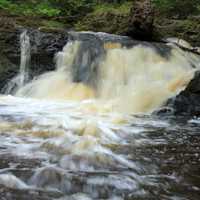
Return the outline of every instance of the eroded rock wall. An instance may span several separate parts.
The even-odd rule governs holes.
[[[51,32],[45,31],[41,31],[37,29],[27,28],[30,38],[31,46],[31,62],[29,67],[30,73],[33,76],[37,75],[45,71],[52,70],[55,68],[54,57],[55,53],[61,50],[66,43],[68,37],[66,31],[49,31]],[[0,89],[13,77],[18,73],[20,65],[20,35],[26,28],[24,27],[16,26],[14,22],[7,18],[1,18],[0,21]]]

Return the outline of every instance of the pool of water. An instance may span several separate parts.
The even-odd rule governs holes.
[[[152,115],[128,115],[111,112],[106,112],[106,108],[97,109],[92,101],[73,102],[68,100],[64,102],[26,99],[9,96],[0,96],[0,199],[15,199],[24,200],[28,198],[36,200],[56,199],[61,200],[69,199],[78,200],[100,199],[119,200],[123,199],[132,200],[160,199],[165,200],[200,200],[200,120],[196,119],[174,118],[175,117],[163,118]]]

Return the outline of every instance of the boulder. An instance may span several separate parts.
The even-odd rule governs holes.
[[[127,34],[133,38],[143,40],[151,40],[152,38],[153,31],[154,15],[154,10],[151,4],[151,0],[137,0],[133,2],[133,6],[132,6],[129,18],[129,29]]]
[[[37,29],[31,28],[27,28],[27,31],[30,38],[31,48],[31,60],[29,68],[31,76],[34,76],[40,74],[45,71],[52,70],[55,68],[54,58],[54,54],[59,51],[62,50],[63,46],[67,43],[68,36],[65,30],[49,30],[51,31],[45,30],[44,31]],[[13,21],[6,17],[2,17],[0,20],[0,80],[0,88],[2,89],[10,79],[11,79],[19,72],[20,62],[20,34],[26,29],[25,27],[17,26]]]
[[[200,115],[200,71],[197,71],[195,74],[194,78],[192,79],[184,91],[180,92],[177,96],[167,101],[166,106],[172,108],[173,112],[173,114],[178,116],[183,115],[191,116],[195,116],[199,117]]]
[[[172,19],[164,18],[160,16],[156,16],[154,22],[154,36],[153,36],[155,40],[162,40],[163,38],[174,37],[186,40],[188,42],[193,46],[200,46],[200,39],[199,41],[200,35],[200,17],[198,18],[193,17],[189,17],[186,19]]]

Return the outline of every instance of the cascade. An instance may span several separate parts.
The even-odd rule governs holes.
[[[3,92],[7,94],[11,94],[15,93],[15,91],[24,86],[24,85],[28,80],[28,69],[31,57],[31,51],[30,38],[28,35],[27,30],[26,30],[22,32],[20,36],[20,52],[21,50],[20,64],[19,73],[14,77],[10,80],[3,90],[5,91]]]
[[[184,51],[173,43],[165,44],[144,42],[133,40],[127,37],[91,32],[69,33],[68,40],[62,51],[58,52],[55,56],[56,64],[55,70],[43,73],[28,82],[28,71],[30,56],[30,39],[25,31],[21,36],[21,62],[19,74],[9,83],[7,92],[12,95],[0,95],[0,162],[1,172],[0,177],[1,199],[28,199],[32,193],[31,199],[62,199],[91,200],[160,199],[164,200],[175,199],[199,199],[199,168],[200,164],[199,153],[199,126],[200,122],[199,118],[190,119],[172,115],[161,117],[151,113],[162,107],[168,99],[176,95],[185,88],[194,76],[195,71],[199,70],[200,57],[190,52]],[[199,93],[198,87],[199,83],[194,81],[197,86],[194,91]],[[197,102],[198,96],[193,95]]]
[[[25,86],[19,88],[16,93],[17,96],[43,99],[66,100],[94,100],[96,107],[104,105],[109,105],[109,111],[118,111],[128,113],[138,113],[151,112],[159,107],[169,98],[175,95],[184,89],[193,76],[195,71],[194,67],[198,66],[199,58],[192,53],[186,52],[175,46],[170,46],[159,44],[153,44],[142,42],[133,41],[126,37],[122,37],[98,33],[72,33],[68,42],[61,52],[56,55],[57,63],[56,71],[45,73],[36,78]]]
[[[30,53],[31,48],[30,43],[30,39],[28,35],[26,30],[21,34],[20,39],[20,43],[21,53],[20,68],[20,72],[19,87],[21,87],[27,82],[28,78],[28,69],[30,61],[31,54]]]

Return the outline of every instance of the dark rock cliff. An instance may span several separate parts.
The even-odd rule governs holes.
[[[184,91],[183,91],[174,98],[168,100],[166,104],[167,107],[173,108],[173,114],[177,116],[184,115],[191,116],[195,116],[199,117],[200,115],[200,71],[197,71],[195,74],[194,78],[192,79]]]
[[[55,66],[54,61],[54,54],[62,49],[66,43],[68,37],[66,31],[48,32],[41,31],[37,29],[28,29],[28,34],[30,38],[31,46],[31,62],[29,68],[31,75],[35,76],[35,75],[39,74],[44,71],[53,70]],[[0,88],[3,88],[7,81],[16,75],[19,70],[20,62],[20,34],[24,31],[24,27],[15,26],[15,24],[5,18],[5,19],[1,18],[0,21],[0,80]]]
[[[135,2],[134,0],[129,16],[129,21],[128,30],[127,34],[132,37],[137,39],[148,40],[152,40],[154,25],[153,27],[154,19],[154,10],[150,0],[136,0]]]

